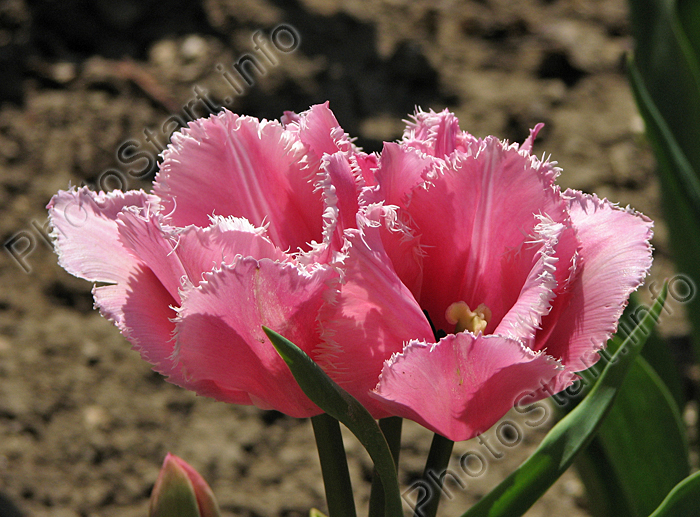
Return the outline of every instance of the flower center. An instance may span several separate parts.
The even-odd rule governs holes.
[[[472,312],[464,300],[452,304],[447,308],[445,316],[448,322],[455,325],[455,334],[467,330],[475,334],[484,332],[492,315],[491,311],[486,305],[482,303]]]

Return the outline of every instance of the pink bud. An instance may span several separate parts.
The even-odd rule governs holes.
[[[149,517],[221,517],[218,506],[211,489],[199,473],[179,457],[168,453],[166,457],[152,492],[150,504]]]

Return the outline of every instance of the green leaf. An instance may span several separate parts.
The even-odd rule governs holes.
[[[576,458],[575,465],[586,488],[591,514],[597,517],[645,517],[654,510],[676,483],[688,475],[688,451],[685,427],[682,422],[679,408],[685,405],[679,372],[667,344],[653,331],[626,379],[611,412],[603,423],[598,434],[587,448]],[[609,343],[605,355],[613,354],[622,342],[621,335],[626,335],[649,309],[637,303],[633,296],[621,317],[617,335]],[[585,379],[596,374],[585,371]],[[573,409],[570,404],[564,407],[565,411]],[[601,368],[596,365],[594,372]]]
[[[620,481],[611,468],[599,441],[596,436],[587,447],[576,458],[574,464],[584,485],[587,496],[587,507],[593,517],[627,517],[631,516],[629,502],[626,497],[619,495],[623,493]]]
[[[662,291],[649,312],[612,357],[588,395],[579,405],[553,427],[536,450],[519,468],[463,515],[463,517],[487,516],[492,517],[514,517],[524,514],[570,466],[576,457],[591,441],[616,399],[627,373],[634,362],[658,318],[667,294],[667,287],[665,283]]]
[[[696,259],[700,254],[700,124],[700,66],[698,62],[700,43],[699,9],[695,0],[678,1],[679,14],[674,0],[630,0],[632,31],[636,40],[634,59],[629,61],[629,74],[632,87],[640,112],[646,123],[647,134],[658,162],[664,212],[669,227],[671,244],[678,269],[700,285],[700,262]],[[700,361],[700,297],[696,296],[689,304],[687,313],[691,319],[696,356]]]
[[[667,343],[652,331],[623,385],[617,400],[597,435],[575,461],[575,465],[586,488],[589,510],[595,517],[646,517],[659,503],[679,480],[688,475],[687,446],[685,428],[681,421],[679,408],[685,406],[685,398],[677,365]],[[609,342],[605,357],[617,350],[622,341],[618,336],[628,334],[649,309],[639,304],[633,294],[620,320],[617,336]],[[569,412],[573,407],[571,403],[562,408]],[[582,390],[576,399],[582,399],[586,391]],[[599,363],[593,367],[597,372],[601,368]],[[593,375],[589,372],[584,374],[588,379]]]
[[[640,112],[646,123],[647,134],[654,150],[658,164],[662,189],[664,209],[669,228],[674,255],[678,268],[696,282],[696,285],[700,284],[700,263],[697,259],[700,254],[700,183],[686,155],[677,142],[646,88],[635,61],[630,60],[628,69],[631,84]],[[696,358],[700,359],[700,296],[696,296],[688,302],[687,313],[692,323]]]
[[[392,517],[403,515],[395,464],[388,444],[377,423],[366,409],[353,397],[334,382],[312,359],[293,343],[270,329],[262,327],[277,351],[287,364],[300,387],[311,400],[329,415],[343,423],[358,439],[370,455],[383,486],[385,499],[385,516]]]
[[[700,170],[700,148],[697,144],[700,139],[700,75],[690,43],[680,23],[676,9],[676,2],[672,0],[630,0],[630,11],[633,35],[635,38],[635,58],[643,83],[681,149],[688,153],[688,160],[695,171]]]
[[[651,366],[670,393],[678,408],[684,408],[687,401],[683,383],[683,378],[678,364],[668,341],[660,337],[655,328],[648,338],[641,352],[642,357]],[[622,340],[617,341],[617,337],[629,334],[634,326],[638,323],[648,310],[646,306],[640,304],[637,295],[633,293],[619,323],[617,335],[613,338],[616,340],[609,344],[607,352],[612,354],[617,349]],[[667,305],[663,310],[669,312]],[[653,286],[648,289],[653,292]]]
[[[686,37],[690,48],[694,54],[693,59],[697,62],[700,55],[700,3],[696,0],[677,0],[678,19]]]
[[[598,435],[614,470],[637,515],[643,517],[652,512],[674,486],[689,474],[688,447],[684,426],[679,410],[669,392],[653,369],[642,357],[638,357],[623,384],[615,406],[601,427]]]
[[[700,507],[700,472],[697,472],[686,478],[673,489],[659,507],[648,517],[668,517],[691,516],[697,515]]]
[[[687,154],[688,150],[682,147],[675,137],[667,120],[657,106],[650,92],[646,87],[642,76],[637,66],[636,60],[632,59],[628,61],[629,76],[635,99],[646,124],[647,133],[659,163],[662,180],[673,180],[677,189],[672,193],[689,204],[688,208],[697,216],[700,212],[700,181]],[[692,124],[689,119],[686,125],[691,126]]]
[[[593,502],[593,514],[597,516],[622,517],[626,516],[645,517],[653,511],[676,484],[689,474],[688,449],[684,426],[678,409],[668,390],[650,365],[641,357],[637,357],[624,382],[612,410],[603,423],[595,439],[576,461],[583,460],[582,479],[586,486],[589,500]],[[595,475],[602,475],[604,479],[596,480]]]

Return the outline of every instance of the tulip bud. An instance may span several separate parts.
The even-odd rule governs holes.
[[[152,492],[150,503],[149,517],[221,517],[218,506],[211,489],[198,472],[177,456],[168,453],[166,457]]]

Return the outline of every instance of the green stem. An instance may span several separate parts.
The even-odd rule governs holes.
[[[423,474],[422,480],[429,489],[427,491],[427,499],[415,508],[414,517],[434,517],[436,516],[442,490],[443,483],[453,448],[454,442],[436,433],[435,432]]]
[[[379,426],[385,437],[389,446],[394,461],[394,465],[398,468],[402,426],[403,419],[399,417],[389,417],[379,420]],[[383,517],[385,513],[385,504],[384,491],[378,474],[375,468],[373,473],[370,497],[368,517]]]
[[[311,418],[311,419],[319,455],[329,513],[329,517],[356,517],[356,513],[351,482],[348,469],[346,453],[344,447],[338,420],[325,413]]]

